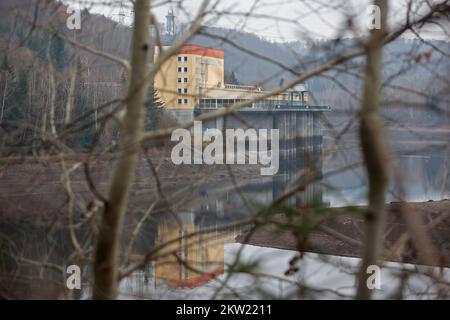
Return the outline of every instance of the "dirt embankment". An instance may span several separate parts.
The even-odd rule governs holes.
[[[364,233],[362,216],[355,213],[355,208],[350,209],[342,208],[330,209],[339,216],[332,222],[321,226],[308,235],[306,245],[302,238],[301,251],[353,257],[360,257]],[[439,201],[431,201],[419,203],[408,203],[406,207],[406,215],[419,215],[439,255],[436,259],[436,265],[450,267],[450,199]],[[250,235],[246,233],[239,235],[236,240],[240,242],[258,246],[271,247],[290,250],[299,250],[299,241],[292,231],[283,231],[270,225],[256,230]],[[385,231],[385,248],[392,248],[400,238],[407,230],[405,222],[400,211],[401,203],[392,203],[386,205],[388,216]],[[391,249],[385,250],[384,254],[387,260],[404,262],[417,263],[417,252],[410,241],[406,241],[404,249],[400,254],[394,254]],[[356,212],[363,212],[364,207],[357,207]]]

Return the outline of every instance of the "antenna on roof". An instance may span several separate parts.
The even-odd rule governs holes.
[[[175,17],[173,13],[173,9],[170,9],[166,17],[166,34],[172,36],[176,35],[175,34]]]

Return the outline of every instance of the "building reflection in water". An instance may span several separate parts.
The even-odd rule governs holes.
[[[208,225],[203,219],[199,219],[199,213],[190,212],[188,213],[180,213],[177,218],[162,218],[157,222],[156,233],[153,245],[159,245],[177,239],[165,247],[158,254],[158,258],[142,270],[136,272],[129,278],[124,280],[121,291],[131,295],[144,296],[151,296],[160,288],[167,287],[178,289],[188,288],[192,289],[208,282],[224,273],[224,250],[225,244],[235,242],[235,238],[240,232],[240,228],[233,228],[225,230],[214,230],[218,224]],[[208,232],[203,232],[206,228],[214,231]],[[194,236],[186,236],[194,234]]]
[[[237,229],[199,234],[185,239],[185,235],[222,225],[251,214],[281,196],[289,189],[301,185],[300,191],[288,198],[284,204],[294,207],[305,206],[322,201],[322,193],[319,181],[322,173],[322,134],[317,112],[282,111],[276,112],[266,112],[242,111],[239,118],[246,117],[249,123],[254,123],[256,128],[280,128],[280,165],[277,174],[269,177],[255,176],[250,179],[236,176],[233,184],[225,187],[222,181],[209,181],[200,192],[196,201],[198,205],[191,212],[178,214],[178,218],[164,219],[159,220],[155,229],[156,236],[153,244],[157,245],[173,239],[179,239],[160,252],[161,256],[144,270],[133,275],[132,279],[125,280],[126,287],[125,291],[139,295],[150,296],[163,286],[174,289],[199,287],[224,273],[224,248],[227,243],[235,242],[235,237],[240,233]],[[221,127],[246,128],[242,122],[228,116],[225,121],[219,120],[204,124],[204,129]],[[315,182],[305,181],[305,174],[314,170]],[[240,186],[238,192],[234,187],[235,182]]]
[[[186,235],[201,231],[203,226],[195,221],[195,213],[186,213],[178,216],[180,216],[180,221],[176,222],[172,220],[163,222],[158,225],[158,230],[157,243],[163,243],[171,239],[179,238],[179,241],[170,245],[161,252],[161,256],[171,252],[176,252],[176,255],[170,254],[158,259],[154,266],[154,270],[155,278],[167,279],[172,287],[183,288],[192,288],[200,285],[223,273],[224,271],[224,244],[234,242],[234,239],[237,234],[236,229],[224,231],[226,232],[216,230],[208,233],[198,233],[198,235],[191,237],[186,237]]]

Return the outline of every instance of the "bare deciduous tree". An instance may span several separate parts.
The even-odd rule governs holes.
[[[383,247],[383,234],[385,223],[385,202],[389,176],[389,147],[386,140],[382,121],[379,114],[379,105],[381,85],[381,72],[383,68],[382,55],[384,38],[388,32],[387,29],[388,1],[383,0],[373,2],[380,10],[381,28],[372,30],[370,37],[366,46],[367,54],[364,79],[364,88],[360,116],[360,136],[362,153],[365,161],[369,184],[368,193],[368,208],[364,215],[365,221],[365,237],[363,258],[359,277],[357,299],[369,299],[372,292],[367,284],[368,273],[367,268],[371,265],[378,265]]]
[[[145,104],[150,81],[148,77],[148,58],[150,49],[149,20],[150,0],[137,0],[135,6],[135,14],[133,32],[130,77],[125,113],[120,122],[120,155],[111,182],[107,201],[104,205],[104,211],[96,247],[96,253],[94,267],[94,299],[113,299],[117,297],[118,270],[118,263],[120,240],[122,232],[124,217],[127,207],[130,190],[139,158],[140,144],[143,133],[145,114]]]
[[[369,299],[378,293],[384,298],[449,298],[448,201],[442,200],[450,194],[449,175],[449,57],[448,27],[450,1],[409,0],[402,4],[381,0],[372,3],[380,9],[380,28],[368,31],[361,16],[366,5],[338,0],[334,2],[303,0],[295,4],[274,0],[254,0],[230,7],[226,1],[202,1],[194,11],[190,1],[107,1],[98,6],[97,2],[24,0],[23,8],[10,1],[0,3],[0,8],[11,15],[0,20],[0,94],[1,98],[0,135],[0,297],[49,297],[109,299],[132,297],[160,298],[163,291],[185,299],[183,288],[210,283],[201,293],[201,298],[344,298]],[[175,165],[171,160],[172,134],[176,129],[194,130],[195,121],[216,125],[225,136],[226,128],[256,129],[276,123],[283,134],[279,173],[270,178],[258,176],[259,167],[247,165]],[[224,81],[231,78],[233,83],[198,84],[195,90],[181,82],[184,67],[193,69],[193,77],[208,77],[208,67],[223,67]],[[378,265],[387,274],[398,279],[398,287],[376,292],[367,286],[369,265]],[[84,289],[70,292],[65,284],[68,264],[81,266]],[[66,30],[67,5],[81,4],[82,30]],[[186,109],[176,99],[154,109],[148,107],[167,93],[179,98],[196,100],[190,116],[184,119]],[[167,73],[163,75],[166,85],[156,89],[155,78],[171,64],[177,87],[169,89]],[[194,47],[225,58],[219,61],[207,56],[183,58]],[[332,280],[323,286],[329,271],[342,281],[351,280],[348,288],[339,287]],[[283,25],[295,30],[295,39],[281,29],[274,41],[266,40]],[[322,40],[319,26],[329,28],[332,39]],[[208,138],[190,149],[191,153],[205,150]],[[288,110],[306,116],[281,121]],[[237,90],[232,99],[222,92],[214,98],[214,91]],[[431,40],[426,32],[434,32],[448,40]],[[160,23],[161,7],[168,11],[166,24]],[[309,277],[311,268],[319,270],[318,277]],[[191,289],[187,298],[197,297],[197,290]],[[294,5],[302,14],[294,19]],[[246,243],[264,247],[257,251]],[[427,188],[434,190],[439,196],[430,195]],[[289,15],[283,13],[283,6],[288,6]],[[277,252],[269,247],[287,249]]]

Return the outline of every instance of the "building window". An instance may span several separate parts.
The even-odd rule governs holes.
[[[178,104],[187,104],[188,103],[188,99],[177,99]]]
[[[186,62],[188,61],[188,57],[186,56],[178,56],[177,59],[178,62]]]
[[[189,61],[188,60],[188,57],[186,55],[183,60],[185,62]]]
[[[178,93],[182,94],[186,94],[188,91],[188,89],[186,88],[178,88]]]
[[[178,72],[180,73],[184,72],[184,73],[188,72],[188,68],[186,67],[178,67]]]
[[[184,78],[183,77],[184,83],[188,83],[188,78]]]

